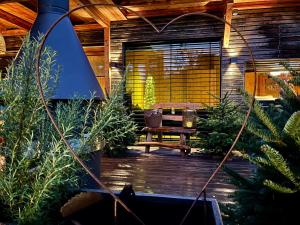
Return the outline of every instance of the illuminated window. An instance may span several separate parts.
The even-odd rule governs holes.
[[[291,74],[283,68],[280,64],[280,60],[265,60],[263,61],[257,61],[256,64],[257,70],[256,89],[256,93],[255,98],[259,100],[274,100],[280,97],[280,88],[277,83],[273,81],[271,77],[275,76],[287,82],[291,79]],[[255,77],[253,72],[248,65],[248,69],[245,74],[245,89],[248,93],[253,94]],[[294,60],[289,62],[293,68],[299,68],[300,60]],[[300,93],[300,87],[289,84],[293,89],[296,93]],[[289,60],[285,59],[284,62]]]
[[[144,96],[145,92],[145,85],[148,77],[152,77],[154,82],[155,98],[156,103],[168,102],[183,103],[187,102],[196,103],[203,103],[203,105],[214,105],[218,104],[218,98],[220,95],[220,46],[219,42],[190,42],[188,43],[177,43],[138,45],[127,46],[125,54],[125,59],[127,68],[126,81],[126,91],[131,94],[132,101],[133,105],[140,108],[144,108],[145,100]]]

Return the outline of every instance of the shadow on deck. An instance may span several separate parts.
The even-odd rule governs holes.
[[[110,188],[115,191],[121,190],[125,184],[132,184],[135,191],[138,192],[162,194],[196,197],[199,192],[220,161],[221,160],[211,159],[201,156],[193,156],[181,157],[179,151],[167,149],[162,149],[152,150],[150,154],[146,154],[140,149],[132,149],[127,157],[117,158],[113,158],[103,157],[101,165],[101,180]],[[208,187],[206,196],[215,198],[220,202],[230,202],[230,194],[235,190],[234,186],[230,184],[228,175],[225,172],[221,171]],[[225,164],[246,177],[250,176],[254,168],[249,162],[238,159],[232,159]]]

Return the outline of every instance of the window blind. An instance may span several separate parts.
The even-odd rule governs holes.
[[[178,103],[183,103],[187,102],[196,103],[202,103],[203,106],[208,105],[212,106],[218,104],[220,95],[220,42],[182,42],[180,43],[156,43],[134,46],[127,46],[125,52],[125,60],[127,69],[126,80],[126,89],[131,95],[133,105],[139,108],[144,108],[145,102],[145,85],[148,77],[152,77],[154,82],[154,94],[155,103],[171,102]]]

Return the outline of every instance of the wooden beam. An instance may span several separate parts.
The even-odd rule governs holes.
[[[255,1],[247,0],[234,0],[234,4],[233,8],[235,9],[242,10],[259,9],[268,8],[290,7],[296,6],[300,6],[300,1],[298,0],[259,0]]]
[[[13,3],[19,3],[26,2],[29,0],[2,0],[0,3],[0,4]]]
[[[28,32],[27,30],[21,29],[12,29],[10,30],[4,30],[1,32],[4,37],[15,36],[25,36]]]
[[[193,8],[197,7],[197,8],[211,5],[218,4],[223,4],[225,3],[221,0],[215,0],[213,1],[182,1],[178,2],[170,1],[155,3],[147,4],[139,5],[141,4],[131,5],[124,5],[125,7],[130,9],[134,11],[144,11],[161,10],[166,9],[173,10],[177,10],[181,8]]]
[[[97,9],[103,14],[111,21],[114,21],[127,20],[127,19],[120,9],[116,7],[106,6],[96,6]],[[111,0],[100,0],[102,1],[96,0],[88,0],[92,3],[98,3],[102,2],[103,4],[107,4],[114,5],[114,2]]]
[[[93,17],[98,24],[103,27],[108,27],[110,22],[110,20],[98,10],[95,6],[90,6],[92,7],[85,8],[85,11],[92,17]],[[81,4],[81,5],[90,4],[91,4],[91,1],[89,0],[72,0],[74,1]]]
[[[100,55],[98,56],[104,55],[104,46],[87,46],[82,48],[84,49],[84,50],[86,54],[86,55],[90,56],[89,55],[95,56],[93,55]]]
[[[26,30],[29,30],[31,28],[32,24],[29,22],[5,11],[1,9],[0,10],[0,18],[5,20],[17,26]]]
[[[9,3],[7,4],[0,4],[0,9],[17,17],[21,18],[26,21],[32,24],[34,23],[37,14],[36,13],[30,9],[19,3]]]
[[[94,24],[89,24],[75,25],[74,27],[75,31],[88,31],[101,30],[104,28],[97,23],[92,23]]]
[[[110,35],[110,27],[106,27],[105,29],[104,27],[104,68],[105,86],[105,92],[109,94],[111,90],[111,78],[110,61],[110,49],[111,45],[110,40],[111,42]]]
[[[225,18],[225,20],[230,24],[225,24],[224,32],[223,45],[224,48],[228,48],[229,46],[230,39],[231,27],[230,25],[232,21],[232,17],[233,3],[228,3],[226,7]]]
[[[103,27],[102,27],[97,23],[93,24],[89,24],[75,25],[74,27],[75,31],[81,32],[82,31],[88,31],[103,30]],[[6,29],[2,29],[2,32],[0,29],[0,33],[5,37],[12,36],[25,36],[28,32],[27,30],[21,29],[12,29],[8,30]]]
[[[3,35],[0,34],[0,55],[2,55],[6,53],[6,43]]]
[[[133,11],[137,11],[140,15],[147,17],[155,17],[160,15],[169,16],[176,15],[180,15],[184,13],[199,12],[219,12],[223,13],[224,11],[225,6],[226,6],[223,1],[222,2],[218,2],[214,4],[201,6],[201,4],[197,3],[193,3],[182,5],[183,4],[178,4],[183,6],[181,7],[174,7],[173,5],[172,9],[170,9],[165,5],[161,5],[161,7],[157,6],[156,8],[150,7],[153,9],[149,10],[145,7],[144,10],[139,10],[139,8],[129,6],[129,7],[125,6]],[[138,16],[131,12],[127,11],[126,15],[128,19],[138,18]]]

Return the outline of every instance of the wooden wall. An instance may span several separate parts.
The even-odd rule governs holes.
[[[294,58],[300,58],[300,7],[294,7],[292,8],[281,8],[259,9],[243,11],[239,11],[237,16],[232,16],[232,23],[241,33],[247,41],[252,49],[255,59],[258,60]],[[235,31],[231,28],[231,35],[229,48],[223,49],[222,66],[222,93],[229,91],[232,93],[232,97],[237,101],[241,100],[238,94],[238,89],[244,87],[244,81],[245,65],[250,59],[248,51],[244,43]],[[237,57],[237,64],[229,64],[230,58],[233,57]]]
[[[232,17],[232,23],[242,34],[247,40],[254,53],[255,59],[294,58],[300,58],[300,7],[294,7],[292,8],[276,8],[239,11],[237,15]],[[120,22],[113,22],[111,25],[111,62],[122,64],[122,51],[124,43],[129,42],[148,42],[164,40],[170,40],[194,38],[213,38],[211,37],[223,38],[224,24],[206,18],[193,16],[184,18],[169,27],[167,31],[161,34],[156,34],[150,26],[140,19]],[[221,90],[223,95],[227,92],[231,92],[231,98],[238,102],[240,101],[239,89],[244,87],[244,77],[245,65],[250,59],[248,51],[244,43],[235,31],[231,29],[230,46],[222,51],[222,86]],[[170,21],[171,17],[150,18],[158,27],[162,27],[166,22]],[[118,81],[121,76],[120,70],[116,68],[112,68],[112,82]],[[237,64],[230,64],[230,57],[237,57]]]
[[[207,18],[202,18],[198,16],[189,16],[177,21],[173,24],[168,27],[165,31],[160,34],[157,34],[150,25],[149,25],[141,19],[130,20],[123,22],[113,22],[111,25],[111,62],[122,64],[122,54],[124,43],[133,42],[149,42],[162,41],[175,40],[198,39],[217,38],[221,40],[223,33],[223,24],[217,21]],[[174,17],[159,17],[155,18],[150,19],[157,27],[161,28]],[[112,79],[112,83],[117,82],[121,77],[120,69],[112,68],[111,75]]]

